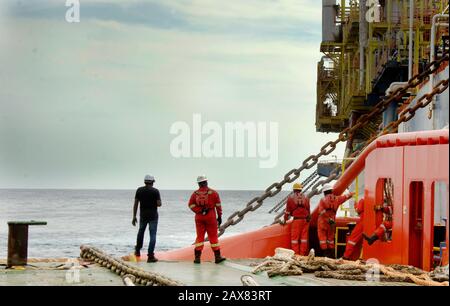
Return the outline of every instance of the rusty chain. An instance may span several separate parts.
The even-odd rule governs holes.
[[[318,154],[309,156],[302,164],[299,168],[293,169],[286,173],[282,181],[274,183],[267,188],[261,196],[254,198],[247,203],[245,208],[240,211],[236,211],[229,216],[226,222],[219,227],[219,236],[221,236],[229,226],[233,226],[241,222],[247,213],[258,209],[268,197],[272,197],[281,192],[283,186],[288,183],[292,183],[300,177],[300,173],[304,170],[310,169],[316,165],[321,157],[328,155],[336,149],[337,144],[347,141],[350,136],[356,131],[368,123],[376,116],[382,114],[392,102],[399,101],[407,94],[409,90],[415,88],[422,83],[440,68],[441,63],[449,60],[449,54],[447,53],[439,59],[428,64],[422,72],[417,74],[411,78],[405,86],[400,87],[395,90],[388,96],[379,102],[370,113],[365,114],[360,117],[352,127],[348,127],[341,131],[337,139],[333,141],[330,141],[323,146]]]
[[[117,274],[122,277],[126,276],[126,275],[134,277],[134,283],[145,286],[182,286],[183,284],[179,282],[154,272],[142,270],[135,267],[121,260],[112,257],[106,254],[100,250],[96,248],[89,246],[84,246],[84,245],[80,247],[81,251],[80,257],[86,259],[93,261]]]

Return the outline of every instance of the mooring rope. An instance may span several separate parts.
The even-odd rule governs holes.
[[[184,284],[157,273],[140,269],[133,266],[119,259],[116,259],[109,255],[94,247],[84,245],[80,247],[81,251],[81,258],[87,259],[95,262],[100,265],[109,269],[121,277],[127,276],[129,277],[133,275],[134,279],[133,283],[145,286],[181,286]]]
[[[339,280],[366,281],[370,280],[371,276],[371,271],[379,271],[378,280],[381,282],[400,282],[413,283],[423,286],[449,286],[448,278],[435,278],[430,274],[417,268],[411,266],[397,265],[386,265],[371,263],[366,263],[362,261],[350,261],[339,259],[338,260],[322,257],[315,257],[313,252],[308,256],[293,256],[289,258],[281,258],[276,256],[266,258],[262,263],[254,264],[254,269],[251,273],[267,272],[268,277],[301,275],[305,273],[312,273],[319,278],[331,278]],[[369,273],[369,280],[367,276]]]

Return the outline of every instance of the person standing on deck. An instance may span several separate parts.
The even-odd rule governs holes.
[[[287,223],[285,222],[292,216],[294,220],[291,225],[291,247],[293,251],[297,254],[304,256],[308,255],[309,220],[311,220],[310,211],[310,203],[309,198],[305,196],[302,192],[303,186],[297,182],[293,187],[293,193],[288,197],[285,211],[283,225]]]
[[[324,197],[320,200],[318,210],[319,215],[318,218],[318,235],[319,239],[320,247],[326,257],[334,258],[335,240],[335,223],[336,213],[340,205],[341,205],[352,197],[355,193],[351,193],[347,195],[337,196],[333,195],[333,188],[331,184],[326,184],[323,189]]]
[[[359,216],[359,220],[352,231],[348,239],[346,246],[345,252],[342,259],[349,260],[356,260],[360,257],[361,253],[363,239],[364,205],[364,200],[362,197],[355,206],[355,209]]]
[[[158,221],[158,213],[157,208],[162,206],[159,190],[153,187],[155,181],[154,176],[146,175],[144,179],[145,186],[138,188],[135,195],[132,225],[136,227],[137,220],[136,216],[139,205],[140,205],[140,211],[139,228],[135,250],[135,255],[139,257],[141,255],[140,251],[143,245],[144,235],[147,225],[149,226],[150,240],[148,248],[148,257],[147,262],[155,262],[159,260],[154,255],[156,240]]]
[[[194,252],[195,258],[194,263],[199,264],[201,260],[201,254],[204,246],[205,234],[206,232],[208,234],[208,238],[212,249],[215,255],[215,263],[218,264],[226,259],[221,256],[218,235],[218,228],[222,222],[222,212],[221,201],[218,193],[214,190],[208,187],[208,182],[206,176],[198,176],[197,181],[199,188],[198,190],[194,192],[190,198],[188,206],[195,214],[196,233],[197,235]]]

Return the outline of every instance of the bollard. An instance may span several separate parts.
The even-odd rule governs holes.
[[[8,239],[8,252],[7,265],[8,267],[17,266],[23,266],[27,265],[28,245],[28,229],[30,225],[47,225],[47,222],[29,221],[11,221],[7,223],[9,228]]]

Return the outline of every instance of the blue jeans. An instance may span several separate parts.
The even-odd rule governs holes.
[[[139,229],[137,237],[136,247],[135,247],[138,252],[143,246],[144,236],[147,225],[148,224],[149,225],[150,241],[148,249],[148,255],[154,255],[154,250],[155,248],[157,231],[158,219],[154,220],[151,220],[151,221],[141,217],[139,223]]]

